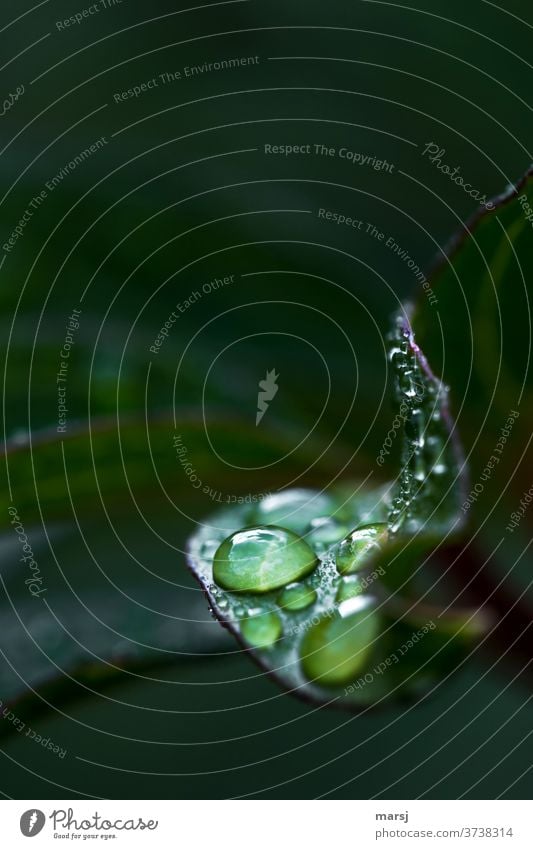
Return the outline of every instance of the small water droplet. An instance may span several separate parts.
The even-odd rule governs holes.
[[[267,648],[273,645],[282,635],[282,624],[278,615],[272,612],[262,613],[263,614],[248,616],[241,624],[241,632],[248,643],[257,648]]]

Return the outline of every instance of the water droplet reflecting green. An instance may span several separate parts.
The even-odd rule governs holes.
[[[307,608],[316,602],[317,594],[314,589],[303,584],[293,584],[285,588],[278,599],[279,606],[290,611],[299,611]]]
[[[334,512],[334,503],[326,494],[314,490],[296,488],[271,495],[261,501],[256,510],[256,521],[260,524],[276,525],[289,529],[298,534],[302,534],[308,529],[311,522],[316,516],[322,514],[329,515]]]
[[[255,528],[244,529],[233,534],[222,543],[215,554],[213,565],[213,576],[218,585],[227,590],[254,593],[264,593],[284,586],[288,583],[301,579],[313,571],[317,564],[316,556],[308,544],[294,533],[283,528],[268,526],[260,526]]]
[[[371,558],[379,551],[382,544],[386,543],[388,536],[388,523],[377,523],[362,526],[353,531],[341,541],[337,550],[335,559],[338,572],[344,575],[357,572],[366,566]]]
[[[339,612],[325,616],[305,634],[300,647],[300,656],[303,670],[307,678],[321,686],[332,687],[350,683],[365,668],[369,656],[373,648],[373,642],[379,634],[380,626],[379,618],[369,602],[369,607],[344,616]],[[344,603],[348,605],[365,601],[361,598]]]
[[[280,618],[274,612],[270,612],[248,617],[241,624],[241,632],[248,643],[257,648],[267,648],[274,644],[282,635],[282,624]]]
[[[320,517],[312,520],[306,538],[314,548],[324,549],[336,543],[344,537],[348,531],[348,527],[344,526],[340,524],[330,517]]]

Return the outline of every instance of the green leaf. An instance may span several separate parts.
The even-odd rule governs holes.
[[[492,202],[494,210],[478,212],[451,242],[444,257],[436,267],[431,283],[438,302],[433,307],[425,297],[419,300],[413,318],[413,324],[419,341],[439,374],[450,385],[454,407],[467,453],[471,452],[472,484],[483,470],[501,436],[501,430],[508,424],[513,436],[504,440],[489,478],[493,480],[499,477],[503,455],[517,459],[524,447],[523,438],[530,429],[529,416],[533,410],[533,377],[530,358],[531,334],[530,296],[533,271],[533,171]],[[531,482],[526,462],[514,471],[518,486]],[[491,489],[491,483],[483,480],[485,490]]]
[[[183,587],[182,552],[192,516],[205,512],[207,504],[246,501],[255,472],[216,464],[202,424],[191,412],[181,409],[176,417],[151,414],[149,420],[124,416],[119,427],[112,417],[70,425],[65,435],[50,428],[33,434],[31,440],[17,436],[8,441],[6,457],[10,488],[4,488],[0,513],[7,529],[0,539],[1,581],[0,698],[5,704],[23,699],[31,711],[40,703],[34,691],[51,694],[58,703],[74,694],[89,693],[122,671],[187,661],[224,650],[230,638],[211,620],[198,588]],[[274,466],[286,450],[290,434],[280,434],[265,425],[259,433],[254,424],[221,415],[209,432],[222,455],[233,449],[236,439],[242,451],[256,462]],[[45,590],[32,596],[27,583],[33,573],[21,559],[23,544],[30,544]],[[316,458],[317,447],[312,441],[283,467],[297,475],[300,462],[308,464]],[[199,489],[176,450],[176,433],[201,484]]]

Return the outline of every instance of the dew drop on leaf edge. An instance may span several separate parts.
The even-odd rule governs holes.
[[[241,626],[241,632],[246,641],[255,648],[268,648],[274,644],[282,635],[282,624],[278,615],[273,612],[268,612],[255,615],[249,616],[242,621]]]
[[[304,584],[297,584],[287,585],[278,598],[278,605],[286,610],[295,612],[306,609],[315,603],[317,599],[317,594],[316,590]]]
[[[345,575],[357,572],[364,568],[372,557],[377,553],[388,538],[388,523],[376,523],[361,526],[350,533],[339,544],[335,556],[336,567],[340,574]]]

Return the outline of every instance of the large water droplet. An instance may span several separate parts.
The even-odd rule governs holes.
[[[325,494],[315,490],[295,488],[271,495],[261,501],[256,510],[256,521],[260,524],[276,525],[289,529],[298,534],[303,534],[308,528],[312,520],[318,515],[331,515],[334,510],[334,505],[331,499]]]
[[[295,534],[283,528],[268,526],[260,526],[255,528],[244,529],[233,534],[222,543],[215,554],[213,565],[213,576],[218,585],[227,590],[254,593],[265,593],[302,578],[314,570],[317,564],[316,556],[307,543]]]
[[[279,606],[290,611],[299,611],[307,608],[316,602],[317,594],[314,589],[303,584],[296,583],[285,588],[278,599]]]
[[[24,445],[29,443],[29,435],[27,430],[21,429],[17,429],[12,433],[10,437],[10,441],[18,445]]]
[[[340,574],[350,574],[358,571],[365,567],[373,556],[378,553],[382,544],[386,543],[388,535],[388,523],[376,523],[361,526],[344,538],[339,545],[336,554],[336,565]]]
[[[300,656],[303,670],[307,678],[319,685],[329,687],[343,685],[352,681],[364,669],[380,629],[379,619],[374,609],[368,608],[343,616],[338,612],[326,616],[305,634],[300,647]]]
[[[282,624],[280,618],[274,612],[270,612],[257,615],[250,616],[241,623],[241,632],[248,643],[257,648],[267,648],[274,644],[282,635]]]

